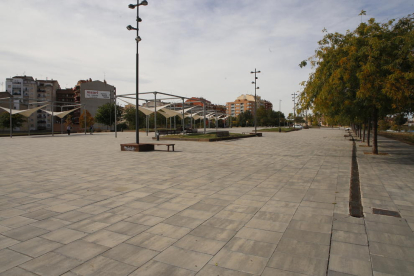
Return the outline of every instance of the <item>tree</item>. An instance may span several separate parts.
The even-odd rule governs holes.
[[[361,129],[361,125],[371,121],[374,129],[373,142],[373,153],[378,154],[377,135],[378,120],[389,114],[404,112],[408,113],[413,110],[414,97],[413,93],[414,87],[414,76],[413,72],[414,56],[412,50],[414,46],[414,17],[410,15],[397,21],[392,20],[382,24],[378,23],[372,18],[366,23],[361,23],[354,32],[349,31],[345,34],[333,33],[327,33],[319,43],[320,45],[311,61],[312,66],[316,67],[315,72],[311,74],[307,82],[303,83],[304,89],[300,96],[300,102],[301,108],[306,109],[310,108],[322,114],[327,121],[344,122],[350,122],[354,125],[359,125],[358,129]]]
[[[115,122],[115,104],[111,103],[106,103],[106,104],[99,106],[95,117],[96,122],[103,124],[107,126],[112,126]],[[122,115],[123,109],[121,106],[117,105],[116,108],[116,118],[117,122],[121,120],[122,119]]]
[[[397,130],[400,131],[401,131],[402,125],[404,125],[408,120],[405,116],[405,114],[401,113],[399,114],[397,114],[394,118],[394,123],[396,127]]]
[[[126,106],[124,110],[123,117],[126,121],[128,123],[129,129],[135,129],[136,122],[135,124],[136,118],[136,108],[133,106]],[[144,128],[146,125],[146,115],[140,111],[139,112],[138,114],[139,118],[139,128]]]
[[[86,126],[88,128],[95,123],[95,119],[93,117],[90,113],[90,112],[86,110]],[[85,112],[82,112],[82,113],[79,118],[79,124],[82,128],[83,127],[85,126],[85,117],[84,119]]]
[[[12,114],[12,129],[19,127],[21,127],[26,120],[23,115],[18,114],[14,114],[13,116]],[[10,114],[5,112],[0,115],[0,123],[3,128],[10,128]]]

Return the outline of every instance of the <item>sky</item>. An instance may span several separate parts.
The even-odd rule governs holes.
[[[301,91],[300,82],[307,80],[312,70],[309,66],[300,69],[299,63],[313,55],[318,46],[317,42],[323,37],[323,28],[330,32],[344,32],[355,29],[361,22],[360,10],[366,10],[366,16],[362,16],[362,22],[374,17],[379,22],[400,18],[414,12],[414,2],[409,0],[210,0],[148,0],[148,6],[140,6],[139,11],[142,21],[139,26],[139,34],[142,40],[139,44],[139,92],[158,91],[188,97],[203,97],[215,104],[224,104],[233,101],[242,94],[254,94],[254,76],[250,72],[256,69],[261,71],[257,80],[257,95],[273,103],[273,109],[287,114],[293,112],[293,93]],[[0,79],[0,90],[5,90],[6,78],[24,74],[39,79],[58,79],[61,88],[73,88],[79,79],[105,80],[116,87],[118,95],[135,93],[136,32],[126,30],[127,25],[136,26],[136,10],[128,9],[128,4],[137,3],[129,0],[0,0]]]

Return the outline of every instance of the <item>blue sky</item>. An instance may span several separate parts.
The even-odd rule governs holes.
[[[221,0],[148,0],[149,5],[140,8],[140,17],[144,20],[140,25],[140,91],[160,91],[190,97],[204,97],[216,104],[224,104],[243,94],[254,94],[253,77],[249,72],[256,68],[262,71],[258,76],[259,95],[273,103],[275,111],[279,109],[279,100],[282,100],[282,112],[288,113],[293,111],[292,93],[301,90],[299,83],[307,79],[312,68],[301,69],[298,64],[313,54],[319,40],[323,37],[322,29],[326,28],[330,32],[344,32],[348,29],[353,30],[361,21],[360,12],[363,8],[367,13],[363,21],[373,17],[382,22],[389,19],[403,17],[414,11],[414,2],[403,0],[328,0],[324,1],[310,0]],[[74,86],[79,79],[103,80],[105,74],[107,82],[117,87],[117,94],[135,93],[135,33],[126,31],[126,26],[135,24],[136,11],[128,9],[129,0],[0,0],[1,15],[0,20],[0,85],[8,77],[25,74],[39,79],[52,78],[58,80],[62,88]]]

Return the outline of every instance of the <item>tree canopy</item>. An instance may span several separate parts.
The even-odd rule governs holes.
[[[14,114],[13,116],[12,114],[12,129],[19,127],[21,127],[26,120],[22,115],[18,114]],[[6,112],[3,112],[0,116],[0,123],[3,128],[10,128],[10,114]]]
[[[115,122],[115,104],[111,103],[106,103],[106,104],[99,106],[96,113],[95,118],[96,122],[103,124],[107,126],[112,126]],[[123,107],[122,107],[118,105],[116,107],[116,115],[117,122],[121,120],[122,118]]]
[[[414,73],[413,69],[414,61],[414,18],[412,14],[398,20],[391,20],[385,23],[378,23],[372,18],[366,23],[362,23],[353,31],[348,31],[344,34],[336,33],[327,33],[319,43],[314,55],[309,60],[315,71],[311,73],[308,80],[302,83],[304,87],[303,91],[300,95],[299,104],[301,109],[311,109],[324,115],[328,121],[333,121],[341,123],[362,123],[373,120],[374,136],[373,153],[378,154],[376,133],[378,120],[384,117],[388,114],[413,112],[414,103]]]

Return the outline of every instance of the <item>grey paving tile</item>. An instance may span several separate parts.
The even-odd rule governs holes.
[[[264,230],[245,227],[244,227],[238,231],[235,237],[242,238],[249,240],[257,241],[262,242],[269,243],[278,244],[283,234],[279,232],[268,231]]]
[[[0,250],[0,273],[8,270],[16,266],[31,260],[31,258],[29,257],[14,251],[7,249],[4,249]]]
[[[35,258],[60,247],[64,245],[62,244],[37,237],[30,240],[23,242],[22,242],[11,247],[9,248],[15,251],[29,256],[33,258]]]
[[[110,224],[98,222],[86,219],[69,225],[66,227],[68,228],[88,233],[93,233],[108,226]]]
[[[70,224],[70,222],[54,218],[49,218],[47,219],[33,223],[31,225],[36,227],[51,231],[58,229]]]
[[[81,240],[78,240],[57,249],[55,252],[76,260],[82,261],[86,261],[108,250],[110,248],[105,246],[104,246],[85,241]]]
[[[245,221],[240,221],[222,218],[213,217],[204,222],[203,225],[208,226],[219,228],[223,228],[225,229],[237,231],[242,228],[245,224]]]
[[[331,224],[321,223],[315,223],[311,222],[303,221],[292,220],[287,228],[292,229],[301,230],[306,231],[324,233],[330,234],[331,232]]]
[[[206,254],[192,251],[183,249],[176,247],[172,246],[162,252],[153,259],[156,261],[158,261],[190,270],[198,272],[213,256]]]
[[[268,262],[267,266],[278,269],[287,271],[309,275],[314,275],[321,276],[326,275],[327,265],[328,264],[327,260],[312,258],[304,256],[298,256],[284,253],[280,252],[275,252]]]
[[[268,267],[267,266],[262,274],[262,276],[276,276],[274,275],[283,276],[303,276],[306,274],[303,274],[287,271],[282,270]]]
[[[127,243],[139,246],[145,248],[157,251],[162,251],[164,250],[176,242],[178,240],[171,238],[157,235],[145,232],[142,233],[126,241],[126,243]]]
[[[329,270],[353,275],[362,276],[371,276],[372,274],[371,262],[369,261],[360,260],[356,258],[346,258],[342,256],[336,255],[331,255],[329,262]]]
[[[309,231],[299,230],[291,228],[287,228],[282,237],[310,243],[315,243],[323,245],[330,245],[330,243],[331,235],[327,233],[313,232]]]
[[[213,265],[207,264],[201,271],[197,273],[197,276],[209,276],[213,275],[228,276],[251,276],[254,274],[246,273],[239,271],[228,269],[221,267]]]
[[[36,220],[35,220],[21,216],[13,216],[15,217],[8,218],[0,221],[0,225],[11,228],[17,228],[33,223],[38,221]]]
[[[345,222],[341,221],[334,221],[333,224],[333,229],[347,232],[351,232],[355,233],[364,234],[366,233],[365,226],[363,225],[352,223]]]
[[[298,255],[304,256],[312,258],[320,258],[328,261],[329,253],[329,246],[320,244],[313,243],[309,243],[288,238],[282,237],[276,249],[277,252],[282,252],[287,254]]]
[[[185,236],[174,244],[174,246],[184,249],[190,250],[207,254],[212,255],[216,254],[226,243],[221,241],[211,239],[207,239],[202,237],[194,236],[189,234]]]
[[[42,220],[59,215],[60,213],[42,209],[28,213],[23,214],[22,216],[36,220]]]
[[[0,249],[3,249],[13,245],[16,244],[20,243],[20,241],[14,239],[1,235],[0,236]]]
[[[221,241],[228,241],[237,233],[236,231],[213,227],[204,225],[200,225],[200,226],[190,232],[191,235],[193,235],[206,238],[213,239]]]
[[[137,214],[137,215],[127,218],[125,221],[133,223],[145,225],[149,226],[153,226],[163,221],[165,218],[147,215],[141,214]]]
[[[345,232],[346,231],[333,230],[332,236],[332,240],[347,243],[349,243],[361,245],[368,245],[368,240],[366,235],[361,233]]]
[[[245,273],[256,274],[261,274],[265,267],[268,260],[268,258],[259,257],[257,256],[247,255],[242,253],[231,251],[226,249],[222,249],[219,253],[217,253],[214,257],[208,264],[214,265],[233,270],[240,271]]]
[[[276,222],[258,219],[253,218],[245,225],[246,227],[253,228],[270,231],[280,232],[284,232],[288,226],[289,225],[288,223],[280,222]]]
[[[144,211],[142,211],[142,214],[148,215],[155,216],[163,218],[168,218],[178,213],[179,211],[165,209],[154,207],[155,208],[148,209]]]
[[[387,233],[380,232],[374,231],[369,231],[367,232],[368,236],[368,240],[371,242],[377,242],[396,245],[406,247],[413,247],[414,249],[414,237]]]
[[[55,217],[55,218],[67,221],[74,222],[72,223],[80,221],[92,216],[93,215],[81,212],[74,210],[76,211],[72,211],[56,216]]]
[[[152,233],[151,234],[163,236],[175,239],[179,239],[187,234],[192,230],[190,228],[174,226],[169,224],[161,223],[145,231],[148,233]]]
[[[193,276],[197,273],[196,272],[175,266],[153,260],[148,262],[137,270],[133,272],[130,276],[151,276],[155,275],[160,276]]]
[[[387,274],[392,275],[412,275],[414,270],[414,264],[411,262],[383,257],[381,256],[377,256],[373,255],[371,256],[372,260],[372,268],[374,272],[378,272]]]
[[[404,247],[382,243],[372,242],[370,242],[370,247],[369,247],[371,255],[376,255],[388,258],[390,258],[414,262],[414,248]]]
[[[277,245],[277,244],[272,243],[268,243],[250,240],[245,239],[236,237],[233,238],[233,239],[226,244],[225,249],[246,254],[266,258],[270,258]]]
[[[120,222],[114,224],[104,229],[114,232],[125,235],[132,236],[130,237],[135,236],[141,233],[150,228],[150,226],[142,225],[128,222],[124,221],[120,221]]]
[[[22,227],[10,230],[2,233],[2,235],[6,236],[13,239],[21,241],[25,241],[44,234],[49,232],[49,231],[32,226],[28,225]]]
[[[137,267],[139,267],[144,264],[150,260],[155,256],[159,254],[159,252],[152,250],[147,249],[130,244],[122,243],[108,251],[103,254],[102,256],[124,263]]]
[[[14,268],[8,270],[2,273],[0,273],[0,276],[38,276],[35,274],[18,267],[14,267]]]
[[[184,216],[182,216],[178,214],[179,215],[175,215],[163,221],[163,223],[183,227],[190,228],[194,229],[195,228],[204,222],[204,220],[200,219],[193,218]]]
[[[409,226],[402,226],[389,224],[372,222],[371,221],[367,221],[366,223],[366,227],[368,231],[375,231],[392,234],[409,236],[413,237],[413,233]]]
[[[101,245],[108,247],[113,247],[125,241],[131,237],[129,236],[110,231],[106,230],[100,230],[83,238],[83,240]]]
[[[63,244],[67,244],[79,239],[80,239],[87,235],[86,233],[66,228],[60,228],[60,229],[50,232],[41,236],[43,238]]]
[[[26,270],[42,276],[53,276],[60,275],[81,264],[82,262],[78,260],[67,257],[53,252],[50,252],[46,254],[25,263],[19,266]]]

